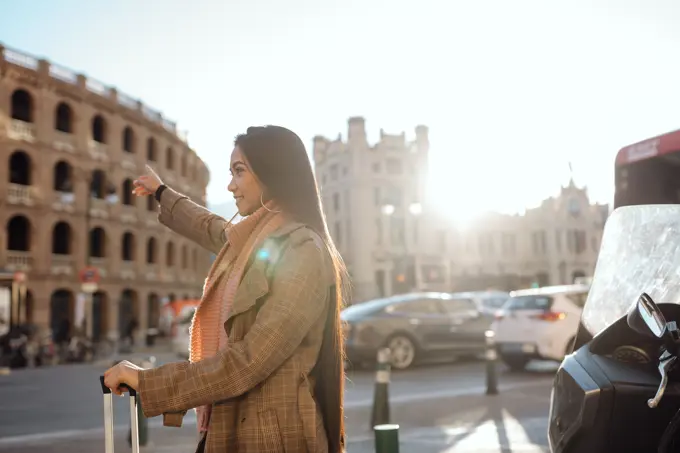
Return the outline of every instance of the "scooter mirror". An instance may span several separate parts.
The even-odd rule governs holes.
[[[662,338],[667,323],[663,315],[658,307],[648,294],[642,293],[638,299],[636,305],[632,307],[627,316],[627,322],[630,327],[637,332],[646,335],[652,334],[658,338]]]

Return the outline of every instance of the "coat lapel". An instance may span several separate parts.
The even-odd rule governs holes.
[[[285,239],[294,231],[304,226],[303,224],[292,222],[286,224],[272,233],[250,256],[247,270],[240,284],[230,311],[224,326],[229,333],[233,318],[251,309],[257,302],[269,292],[270,288],[269,280],[272,274],[274,267],[285,247]]]

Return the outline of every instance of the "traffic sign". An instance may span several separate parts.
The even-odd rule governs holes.
[[[100,279],[100,273],[98,268],[92,266],[88,266],[82,270],[79,274],[79,278],[81,283],[98,283]]]
[[[27,278],[27,277],[25,272],[24,272],[19,271],[14,273],[13,278],[14,282],[19,283],[25,283]]]
[[[81,290],[85,293],[94,293],[97,291],[98,287],[97,283],[89,282],[82,283]]]

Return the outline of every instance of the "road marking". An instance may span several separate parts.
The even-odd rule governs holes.
[[[473,387],[467,387],[463,389],[443,389],[438,391],[430,392],[411,393],[402,395],[392,396],[389,398],[390,405],[424,401],[448,397],[452,397],[472,395],[484,395],[486,391],[486,386],[477,386]],[[528,382],[520,382],[512,384],[503,385],[499,385],[499,391],[519,389],[523,388],[534,387],[543,383],[548,383],[552,382],[552,378],[547,378]],[[344,409],[355,409],[368,407],[372,407],[372,399],[364,400],[348,401],[344,403]]]
[[[502,410],[501,420],[487,420],[478,426],[468,426],[464,431],[459,428],[449,429],[443,428],[441,432],[445,433],[449,441],[456,438],[456,434],[460,435],[462,430],[468,434],[452,447],[451,451],[478,451],[482,448],[486,449],[493,448],[499,451],[542,451],[548,444],[542,445],[532,442],[527,431],[541,429],[547,429],[547,417],[533,417],[518,419],[513,416],[506,410]]]
[[[103,427],[77,430],[69,430],[4,437],[0,439],[0,446],[20,444],[29,444],[42,443],[57,440],[103,434]],[[462,396],[484,396],[486,386],[478,386],[461,389],[446,389],[441,391],[413,393],[390,397],[390,404],[394,405],[438,399]],[[521,382],[499,386],[500,392],[524,388],[534,387],[543,383],[552,382],[552,378],[546,378],[525,382]],[[372,404],[372,399],[345,402],[344,409],[355,409],[370,408]],[[183,426],[191,426],[197,424],[194,410],[188,412],[183,422]],[[156,417],[148,420],[149,426],[154,428],[163,426],[161,417]],[[128,423],[114,426],[114,431],[125,431],[129,429]],[[371,434],[366,440],[359,436],[353,438],[353,442],[365,441],[373,438]]]

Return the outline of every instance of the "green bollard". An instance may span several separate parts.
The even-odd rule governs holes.
[[[374,427],[375,441],[375,453],[399,453],[399,440],[398,436],[399,432],[399,425],[395,424],[386,424],[382,425],[377,425]]]

